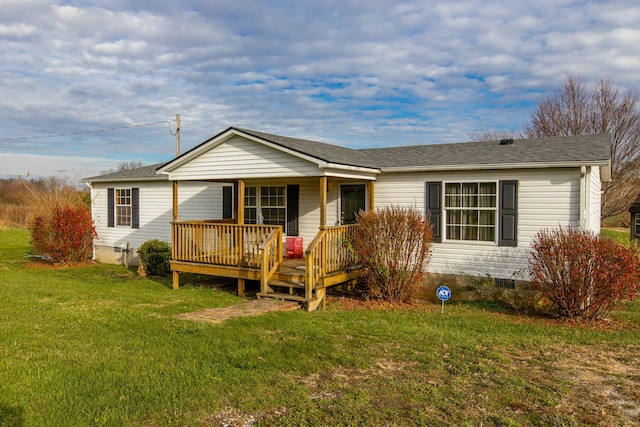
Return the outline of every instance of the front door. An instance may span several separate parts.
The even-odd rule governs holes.
[[[341,218],[340,220],[341,224],[352,224],[356,222],[356,216],[360,210],[365,210],[365,190],[366,186],[363,184],[354,184],[350,185],[341,185]]]

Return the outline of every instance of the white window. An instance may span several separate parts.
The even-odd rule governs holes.
[[[127,189],[115,189],[115,222],[116,226],[132,226],[132,202],[131,189],[129,188]]]
[[[256,224],[258,223],[270,225],[279,225],[284,228],[286,224],[286,207],[285,186],[266,186],[262,187],[245,187],[245,223],[250,224]]]
[[[261,208],[261,212],[264,224],[273,225],[280,225],[284,228],[286,221],[285,186],[280,186],[278,187],[261,187],[261,195],[260,200]]]
[[[245,223],[248,224],[257,224],[257,210],[258,206],[257,193],[257,187],[245,187],[244,203],[245,207],[244,209]]]
[[[446,240],[454,240],[496,242],[497,206],[497,182],[459,182],[457,183],[445,183],[445,194],[444,200]]]
[[[634,232],[636,236],[640,236],[640,213],[636,213],[634,216],[635,219],[634,224]]]

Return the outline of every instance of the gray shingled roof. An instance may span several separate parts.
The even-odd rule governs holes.
[[[628,210],[628,212],[635,213],[640,213],[640,193]]]
[[[324,143],[285,137],[244,129],[237,130],[316,158],[337,164],[375,168],[432,168],[511,164],[532,164],[589,163],[607,162],[610,158],[611,138],[608,134],[525,139],[514,139],[512,144],[501,145],[499,141],[490,141],[419,145],[356,150]]]
[[[238,131],[329,163],[385,170],[403,168],[414,170],[419,169],[423,170],[436,169],[510,165],[515,166],[522,165],[605,164],[610,161],[611,136],[607,134],[526,139],[515,139],[512,144],[501,145],[499,141],[491,141],[418,145],[357,150],[325,143],[276,135],[240,128],[229,128],[182,155],[183,156],[231,129]],[[119,172],[88,178],[83,181],[90,182],[125,180],[132,181],[139,180],[166,179],[167,175],[157,175],[156,170],[164,164],[156,164],[137,169]]]
[[[139,168],[126,170],[125,170],[83,179],[83,181],[88,182],[113,181],[131,181],[154,180],[167,180],[167,175],[158,175],[155,171],[166,163],[159,163]]]
[[[239,128],[233,128],[245,133],[306,155],[309,155],[313,157],[326,162],[352,166],[366,167],[378,169],[378,165],[366,154],[361,151],[331,144],[308,140],[287,137],[259,132],[251,130]]]
[[[512,144],[501,145],[499,141],[490,141],[459,143],[407,146],[359,150],[367,155],[383,169],[388,168],[432,168],[511,164],[537,164],[582,163],[588,164],[606,162],[610,160],[611,138],[609,134],[527,139],[515,139]]]

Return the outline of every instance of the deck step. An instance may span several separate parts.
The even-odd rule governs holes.
[[[281,293],[270,292],[268,293],[258,293],[257,296],[259,298],[272,298],[290,301],[295,301],[303,303],[310,302],[306,298],[302,296],[292,295]]]
[[[269,281],[269,285],[272,286],[281,287],[285,287],[298,289],[302,289],[306,288],[304,283],[300,283],[288,282],[276,280],[271,280],[273,281]]]

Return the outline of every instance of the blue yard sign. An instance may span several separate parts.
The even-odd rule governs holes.
[[[446,301],[450,299],[452,294],[450,289],[446,286],[440,286],[437,290],[436,295],[437,293],[438,298],[443,301]]]
[[[446,286],[439,286],[436,292],[437,297],[442,301],[442,308],[441,312],[443,315],[444,309],[444,302],[450,299],[452,295],[451,290]]]

